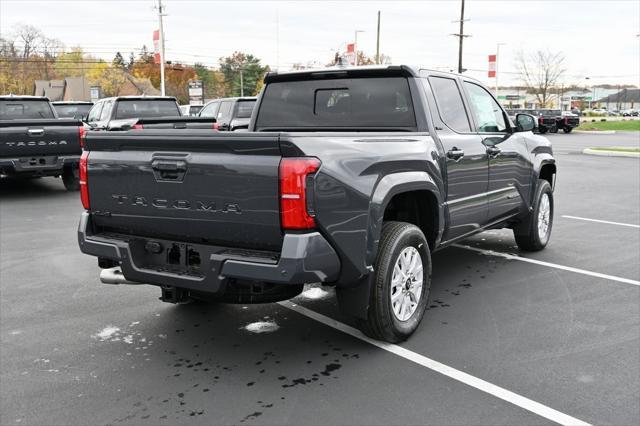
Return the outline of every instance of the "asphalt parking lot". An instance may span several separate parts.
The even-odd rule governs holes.
[[[111,286],[99,284],[96,260],[79,252],[75,232],[81,208],[78,193],[66,193],[60,180],[4,181],[0,185],[0,424],[108,424],[523,424],[580,423],[630,425],[640,424],[640,163],[637,159],[587,156],[580,152],[587,146],[640,145],[639,133],[619,133],[615,135],[550,134],[558,160],[555,220],[550,244],[542,253],[519,254],[510,231],[490,231],[434,254],[430,307],[416,335],[401,345],[373,345],[349,328],[350,320],[339,315],[331,289],[310,287],[291,303],[259,305],[167,305],[157,300],[159,289],[149,286]]]

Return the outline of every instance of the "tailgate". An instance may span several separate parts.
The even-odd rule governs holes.
[[[49,155],[80,155],[79,130],[81,123],[76,120],[70,120],[14,120],[0,121],[0,157],[14,158]]]
[[[278,135],[266,133],[223,134],[204,130],[182,131],[133,130],[124,132],[88,132],[86,146],[89,151],[87,179],[91,209],[98,232],[113,232],[137,236],[161,238],[233,247],[272,250],[280,249],[283,237],[280,227],[278,170],[280,159]]]

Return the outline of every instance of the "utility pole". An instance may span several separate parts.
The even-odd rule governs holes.
[[[377,26],[377,31],[376,52],[376,64],[380,64],[380,30],[381,16],[381,12],[379,9],[378,13]]]
[[[243,70],[244,69],[240,68],[240,96],[243,97],[244,97],[244,92],[243,75]]]
[[[159,45],[160,55],[160,68],[161,90],[161,95],[165,97],[165,56],[164,41],[163,18],[163,9],[162,0],[158,0],[158,6],[159,28],[159,39],[160,47]]]
[[[463,39],[471,35],[464,35],[464,23],[465,21],[464,16],[464,12],[465,0],[461,0],[461,13],[459,21],[452,21],[455,22],[459,22],[459,33],[453,35],[459,38],[458,66],[458,73],[463,73],[465,70],[462,65],[463,45]]]

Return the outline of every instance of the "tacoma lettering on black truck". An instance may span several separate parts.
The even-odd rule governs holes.
[[[67,190],[79,190],[78,167],[84,133],[81,120],[59,119],[49,100],[43,97],[23,96],[0,96],[0,175],[10,176],[18,178],[30,178],[46,176],[61,176]]]
[[[502,108],[484,85],[464,76],[400,66],[382,66],[268,74],[246,133],[215,133],[199,130],[153,130],[89,133],[81,164],[81,196],[84,209],[77,234],[82,252],[98,257],[103,283],[147,283],[162,288],[162,300],[177,303],[191,298],[237,303],[261,303],[291,298],[300,293],[305,282],[335,286],[340,308],[357,318],[366,334],[392,343],[408,338],[419,325],[427,305],[431,276],[431,253],[485,229],[512,228],[519,247],[524,250],[542,250],[549,240],[553,215],[553,187],[556,168],[549,141],[531,132],[535,124],[532,115],[517,115],[513,126]]]

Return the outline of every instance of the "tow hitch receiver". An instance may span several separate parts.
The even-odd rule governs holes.
[[[167,303],[180,304],[187,303],[191,301],[188,291],[183,289],[170,286],[161,286],[161,295],[160,300]]]

